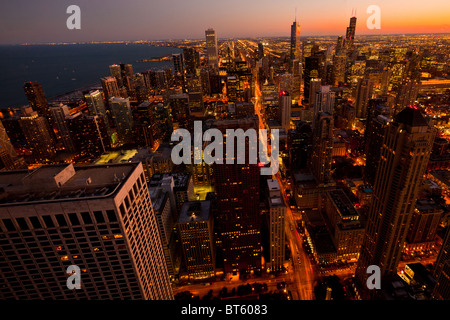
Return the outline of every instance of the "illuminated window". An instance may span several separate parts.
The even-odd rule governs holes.
[[[67,256],[62,256],[61,259],[63,261],[68,261],[69,259],[69,257]]]

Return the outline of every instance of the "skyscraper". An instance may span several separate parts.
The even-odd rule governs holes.
[[[362,297],[372,296],[376,293],[366,288],[367,275],[367,268],[371,265],[377,265],[381,271],[381,280],[396,274],[398,264],[411,220],[412,214],[430,154],[435,134],[434,129],[427,121],[419,109],[407,107],[395,116],[393,121],[388,124],[385,133],[381,151],[381,155],[376,174],[373,189],[373,198],[369,213],[366,231],[356,272],[356,276],[362,288]]]
[[[70,113],[67,105],[62,105],[62,104],[58,106],[54,106],[50,107],[51,116],[56,127],[57,131],[57,136],[60,140],[64,147],[67,152],[75,152],[75,147],[72,139],[70,133],[66,118]]]
[[[309,98],[310,94],[310,83],[311,79],[315,78],[319,78],[319,58],[315,56],[310,56],[305,58],[304,80],[304,96],[306,99]]]
[[[264,50],[264,43],[260,41],[258,43],[258,60],[261,60],[264,56],[265,55]]]
[[[131,111],[129,99],[118,97],[112,97],[109,102],[111,111],[112,118],[116,129],[119,141],[125,144],[133,141],[133,119]]]
[[[302,61],[301,52],[300,30],[300,27],[295,18],[295,20],[291,26],[291,31],[290,52],[290,57],[291,61],[296,60],[300,62]]]
[[[206,43],[208,61],[208,65],[212,66],[214,68],[218,68],[219,64],[218,52],[218,48],[216,32],[214,29],[210,28],[205,31]]]
[[[287,73],[287,72],[279,76],[279,92],[287,91],[287,92],[291,93],[293,86],[293,76],[291,73]]]
[[[141,163],[126,163],[75,167],[71,164],[43,166],[31,172],[27,170],[0,173],[0,183],[4,186],[0,208],[0,233],[7,246],[2,241],[0,283],[0,299],[126,299],[171,300],[173,296],[156,221]],[[67,269],[71,264],[80,268],[80,289],[70,290],[66,285],[68,276]],[[144,228],[134,228],[135,224],[143,224]]]
[[[213,217],[211,207],[211,201],[201,201],[185,202],[181,209],[177,225],[185,263],[189,277],[196,279],[204,279],[213,277],[215,274],[215,262],[213,222]]]
[[[200,66],[200,56],[199,52],[196,48],[190,47],[186,47],[188,48],[183,48],[183,52],[185,65],[186,73],[189,74],[194,74],[194,75],[198,72],[196,71]]]
[[[409,79],[404,79],[399,85],[397,90],[397,94],[395,100],[394,114],[395,114],[401,111],[404,106],[410,106],[414,105],[418,95],[420,86],[420,81]]]
[[[320,86],[320,89],[315,93],[314,110],[314,116],[315,116],[320,112],[326,112],[332,115],[334,113],[335,97],[335,92],[330,90],[330,86]]]
[[[24,84],[24,90],[28,100],[30,107],[38,113],[38,115],[44,116],[48,119],[50,115],[49,106],[42,87],[38,82],[28,82]]]
[[[281,271],[283,267],[285,252],[285,222],[286,208],[278,181],[274,179],[267,180],[268,195],[267,199],[269,207],[269,211],[266,217],[266,226],[269,236],[269,261],[266,262],[266,266],[272,271]]]
[[[123,86],[123,82],[122,75],[121,66],[117,64],[114,64],[109,66],[110,70],[110,73],[112,77],[116,78],[118,86],[118,87],[122,87]]]
[[[101,78],[101,82],[103,90],[103,92],[107,101],[112,97],[118,97],[120,96],[118,84],[116,77],[109,76],[107,77]]]
[[[100,115],[104,117],[106,117],[106,110],[104,102],[102,93],[98,90],[94,90],[84,95],[84,98],[90,114],[93,115]]]
[[[247,160],[245,164],[226,164],[224,158],[224,164],[213,164],[213,173],[215,184],[215,190],[218,212],[217,222],[218,232],[223,250],[224,273],[248,272],[260,270],[261,266],[261,237],[260,230],[261,226],[259,205],[260,177],[260,169],[257,164],[249,164]],[[251,118],[232,120],[216,120],[213,126],[225,134],[227,129],[235,129],[240,128],[244,130],[258,128],[258,121],[256,116]],[[247,143],[246,148],[246,154],[248,154],[249,146]]]
[[[298,102],[300,102],[301,90],[301,86],[303,70],[303,64],[298,60],[292,60],[291,63],[291,67],[293,74],[293,82],[292,93],[293,99],[297,101]],[[273,72],[273,67],[272,70]]]
[[[310,84],[309,97],[308,102],[309,100],[309,105],[310,107],[314,107],[315,103],[315,99],[316,97],[317,91],[319,91],[322,84],[322,80],[319,78],[315,78],[310,80]]]
[[[318,184],[329,184],[332,180],[331,172],[333,141],[333,130],[334,124],[333,117],[331,114],[324,112],[320,112],[314,116],[313,138],[312,155],[311,154],[310,164],[311,170]]]
[[[172,57],[174,68],[174,70],[175,74],[179,74],[184,75],[184,59],[182,54],[180,53],[174,53],[173,55],[172,53]]]
[[[344,47],[346,51],[347,55],[351,55],[353,53],[354,49],[354,43],[356,27],[357,18],[354,16],[350,18],[350,22],[349,26],[346,31],[346,36],[344,40]]]
[[[70,132],[79,160],[83,160],[89,163],[98,158],[101,154],[105,152],[107,147],[110,145],[107,129],[102,116],[89,116],[80,112],[76,114],[66,117]]]
[[[285,91],[281,91],[279,95],[279,117],[280,123],[283,129],[284,129],[287,133],[290,127],[291,114],[292,98],[289,92]]]
[[[369,101],[372,97],[373,87],[373,82],[371,79],[363,78],[358,80],[356,90],[355,103],[354,105],[356,114],[356,118],[363,119],[367,119],[367,109]]]
[[[149,191],[153,209],[155,214],[163,248],[165,259],[167,265],[169,276],[173,277],[179,273],[181,258],[181,254],[175,234],[174,229],[176,226],[176,220],[175,211],[170,200],[170,194],[171,190],[166,190],[162,187],[149,187]],[[170,176],[170,184],[173,188],[173,181]],[[149,163],[142,162],[144,167]],[[144,174],[147,175],[146,170],[144,168]]]
[[[444,237],[441,249],[440,250],[434,267],[433,274],[437,282],[433,294],[435,298],[443,300],[450,300],[450,228],[447,227],[447,231]]]
[[[309,158],[311,154],[312,142],[312,132],[311,125],[303,121],[294,121],[295,129],[288,130],[288,136],[287,147],[289,154],[289,167],[292,173],[293,172],[300,169],[305,169],[309,163]]]
[[[196,116],[201,117],[204,115],[204,105],[202,87],[200,78],[195,76],[191,74],[186,79],[186,83],[189,105],[189,112],[192,116]]]
[[[169,103],[171,111],[172,117],[173,122],[177,124],[178,126],[183,127],[185,126],[188,118],[190,114],[189,105],[189,94],[175,94],[169,96]]]
[[[384,114],[378,113],[377,115],[369,119],[368,120],[368,124],[366,125],[365,136],[365,146],[366,164],[364,170],[364,178],[366,182],[373,186],[375,182],[375,177],[379,163],[381,155],[381,147],[382,147],[385,134],[385,130],[387,126],[391,119]]]
[[[345,82],[346,70],[347,56],[343,53],[338,53],[334,55],[333,60],[333,69],[332,74],[333,82],[335,86],[337,85],[344,84]]]
[[[3,169],[9,170],[23,168],[27,168],[23,158],[18,157],[16,152],[1,121],[0,122],[0,170],[5,170]]]
[[[24,107],[21,111],[21,116],[19,122],[26,139],[28,148],[31,150],[34,160],[40,162],[46,162],[53,159],[56,154],[55,145],[53,137],[51,134],[49,125],[47,119],[43,116],[39,116],[37,112],[30,107]]]

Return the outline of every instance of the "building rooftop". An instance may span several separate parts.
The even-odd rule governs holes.
[[[349,218],[352,217],[359,218],[359,214],[358,213],[354,207],[353,204],[343,190],[339,189],[335,190],[327,191],[330,198],[336,207],[339,213],[343,219]]]
[[[172,177],[174,182],[174,191],[180,191],[187,190],[191,176],[191,174],[190,173],[180,172],[173,172],[171,173],[162,173],[154,174],[151,178],[149,184],[150,187],[156,187],[160,186],[163,181],[164,178]]]
[[[161,188],[162,187],[150,188],[149,186],[149,193],[154,211],[156,214],[160,214],[162,212],[164,204],[165,204],[168,198],[168,192]]]
[[[413,127],[422,126],[428,126],[428,122],[427,121],[424,117],[422,113],[419,109],[412,107],[407,107],[401,111],[395,116],[394,121],[400,123]]]
[[[129,150],[124,150],[107,152],[101,155],[94,163],[97,164],[118,163],[129,162],[135,155],[138,151],[139,150],[133,149]]]
[[[269,190],[270,191],[279,191],[281,190],[279,185],[278,180],[274,179],[268,179],[267,182]]]
[[[143,148],[136,151],[131,159],[131,161],[141,162],[145,162],[146,160],[157,159],[170,159],[171,157],[171,153],[172,149],[168,146],[164,145],[160,145],[157,151],[155,152],[151,152],[153,151],[149,148]]]
[[[203,201],[195,201],[185,202],[182,207],[180,211],[178,223],[182,223],[196,222],[205,221],[209,219],[211,205],[211,201],[207,200]]]
[[[81,200],[89,198],[101,198],[113,195],[122,183],[134,170],[140,164],[136,163],[128,163],[124,164],[100,165],[79,166],[75,167],[71,164],[54,165],[42,166],[32,171],[27,170],[23,170],[0,172],[0,206],[5,205],[19,205],[33,203],[73,200]]]

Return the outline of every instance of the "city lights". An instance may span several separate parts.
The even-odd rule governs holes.
[[[182,29],[174,17],[159,25],[158,32],[168,32],[164,38],[185,40],[111,40],[123,35],[99,24],[107,18],[97,15],[97,23],[88,4],[63,9],[59,21],[68,41],[51,40],[50,44],[2,45],[0,56],[2,71],[0,127],[0,300],[172,300],[183,304],[177,315],[235,316],[268,315],[275,318],[270,302],[294,300],[450,300],[450,35],[392,32],[392,18],[387,6],[374,4],[338,12],[336,3],[314,14],[315,24],[311,23],[309,3],[283,19],[283,35],[271,35],[231,36],[232,30],[246,32],[245,23],[256,23],[253,17],[263,6],[246,11],[248,21],[233,22],[247,4],[222,21],[207,13],[212,3],[201,9],[202,17],[191,12],[199,4],[186,4]],[[154,15],[164,15],[155,2],[152,11],[128,2],[118,24],[125,32],[133,20],[147,22],[147,32],[153,32]],[[257,16],[268,26],[282,15],[283,4],[271,4],[275,13]],[[338,35],[319,35],[340,24]],[[399,18],[396,31],[409,24]],[[223,301],[223,307],[199,305]],[[110,40],[89,42],[91,35]],[[430,2],[427,14],[437,9]],[[11,33],[21,35],[26,26]],[[149,17],[139,19],[142,9]],[[36,26],[35,37],[42,36]],[[443,21],[436,11],[436,21]]]

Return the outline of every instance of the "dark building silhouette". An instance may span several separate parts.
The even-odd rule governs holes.
[[[362,297],[372,297],[376,294],[376,290],[368,290],[366,286],[368,265],[379,265],[382,280],[396,274],[400,257],[410,224],[418,193],[429,158],[434,137],[434,129],[423,116],[420,110],[413,108],[405,108],[387,125],[384,137],[378,166],[373,187],[373,197],[369,212],[366,231],[356,272],[356,277],[362,287]]]

